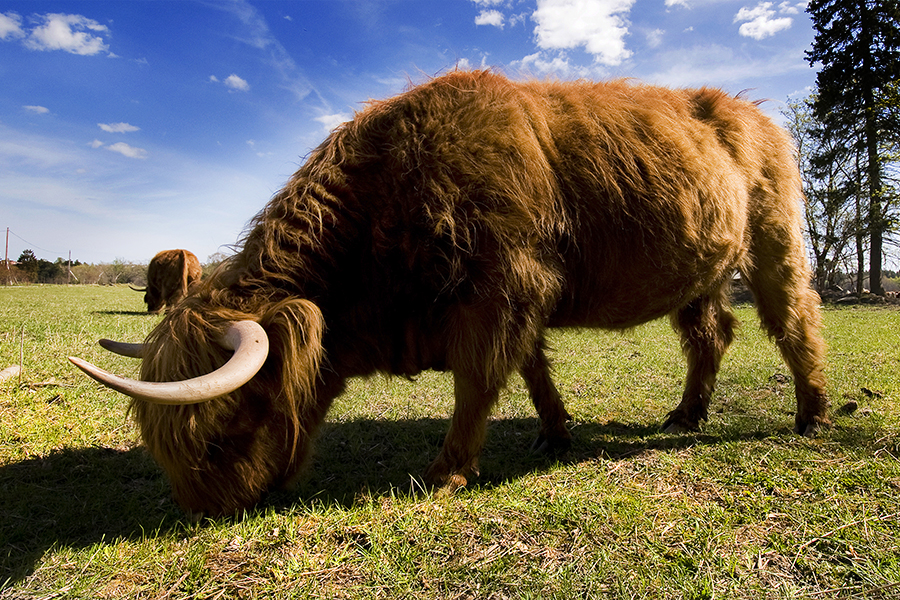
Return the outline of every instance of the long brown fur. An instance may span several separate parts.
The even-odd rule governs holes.
[[[160,251],[152,258],[148,266],[146,293],[144,299],[150,313],[158,313],[167,306],[173,306],[187,295],[190,287],[194,282],[199,281],[202,275],[202,268],[198,259],[194,254],[187,250],[178,249]]]
[[[425,369],[453,370],[456,406],[443,449],[425,474],[431,484],[455,487],[476,471],[489,411],[511,372],[521,371],[542,421],[537,446],[553,450],[568,445],[567,412],[553,383],[544,349],[544,332],[550,325],[625,329],[668,314],[680,335],[689,366],[684,397],[662,426],[668,430],[695,429],[705,417],[721,358],[732,340],[735,320],[728,307],[727,286],[737,269],[755,294],[761,321],[780,349],[797,382],[796,431],[807,434],[828,423],[817,295],[811,290],[800,230],[800,182],[789,138],[751,103],[711,89],[673,90],[624,82],[513,82],[491,72],[459,72],[442,76],[389,100],[374,102],[329,136],[252,222],[239,253],[172,310],[150,336],[141,378],[154,381],[178,380],[209,372],[228,358],[216,342],[230,320],[248,318],[260,322],[270,336],[270,358],[254,380],[230,395],[204,404],[174,408],[134,401],[133,410],[148,448],[168,472],[177,500],[189,511],[224,515],[252,505],[270,488],[293,480],[309,454],[312,437],[347,378],[381,372],[411,376]]]

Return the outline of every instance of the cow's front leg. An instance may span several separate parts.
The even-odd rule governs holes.
[[[466,485],[468,476],[478,475],[478,457],[483,446],[486,432],[487,418],[500,390],[494,386],[488,387],[469,373],[453,371],[454,383],[455,407],[450,426],[439,455],[425,471],[424,478],[426,483],[450,492]]]

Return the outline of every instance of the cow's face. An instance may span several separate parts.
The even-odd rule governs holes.
[[[158,314],[163,307],[162,297],[158,289],[148,287],[144,297],[144,301],[147,305],[149,314]]]
[[[273,395],[259,388],[266,387],[269,377],[263,373],[234,393],[200,404],[170,407],[134,399],[132,409],[145,445],[167,474],[175,501],[192,517],[229,515],[254,506],[267,491],[289,480],[301,467],[308,452],[309,438],[295,435],[295,428],[290,416],[279,410]]]
[[[197,306],[197,298],[192,296],[168,313],[149,336],[142,348],[141,381],[126,380],[123,385],[78,363],[89,375],[133,397],[132,410],[146,446],[168,475],[176,501],[193,516],[232,514],[255,505],[266,491],[293,479],[309,453],[310,437],[327,410],[327,402],[319,402],[316,395],[322,349],[321,338],[324,327],[320,310],[307,300],[288,300],[266,305],[257,313]]]

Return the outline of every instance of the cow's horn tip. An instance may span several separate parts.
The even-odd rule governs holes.
[[[77,357],[71,356],[67,356],[68,360],[75,366],[83,371],[87,372],[84,366],[83,367],[84,361]]]

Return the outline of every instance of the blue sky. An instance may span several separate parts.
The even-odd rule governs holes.
[[[749,89],[750,99],[771,99],[762,108],[777,118],[788,97],[807,94],[816,76],[803,57],[814,36],[804,2],[759,2],[755,0],[528,0],[220,1],[44,1],[0,2],[0,236],[10,227],[9,256],[14,259],[27,247],[48,261],[69,254],[82,262],[147,261],[160,249],[190,248],[201,260],[237,241],[245,225],[335,125],[350,118],[366,99],[387,97],[454,67],[493,67],[513,77],[606,78],[625,76],[668,86],[717,86],[734,93]]]

